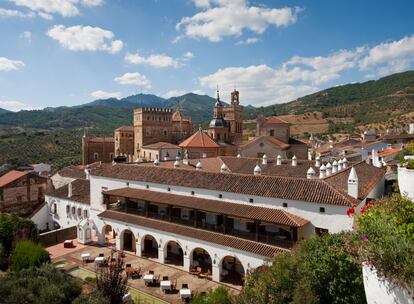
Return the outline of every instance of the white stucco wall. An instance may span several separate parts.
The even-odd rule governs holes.
[[[88,216],[90,218],[90,206],[85,204],[70,200],[69,198],[67,199],[56,198],[51,196],[46,195],[45,198],[48,208],[48,213],[51,220],[59,224],[61,228],[65,228],[75,226],[84,218],[84,210],[87,210]],[[52,209],[53,204],[56,204],[57,208],[56,212],[57,213],[53,214]],[[67,214],[66,205],[70,206],[69,214]],[[78,216],[78,208],[81,208],[81,216]],[[75,215],[72,214],[72,207],[75,207]]]
[[[105,225],[111,225],[112,229],[114,229],[117,235],[116,244],[117,249],[121,250],[123,246],[122,233],[125,230],[130,230],[134,235],[136,242],[136,254],[140,257],[145,235],[153,236],[160,246],[158,254],[158,258],[159,262],[164,263],[164,259],[166,255],[166,247],[169,241],[176,241],[182,248],[184,254],[184,270],[189,271],[190,269],[192,255],[194,248],[201,248],[207,251],[209,254],[213,263],[212,272],[213,280],[218,281],[220,280],[221,268],[221,262],[223,258],[227,256],[236,257],[241,263],[245,271],[256,268],[264,264],[267,258],[262,256],[256,255],[250,252],[245,252],[213,243],[208,242],[158,230],[145,227],[128,224],[108,219],[95,218],[94,221],[98,233],[102,235]]]
[[[53,229],[53,222],[49,213],[49,207],[47,203],[43,205],[41,209],[39,209],[35,214],[34,213],[30,219],[35,223],[39,231],[40,230],[44,230],[48,227],[49,229]]]
[[[367,300],[367,304],[414,304],[414,295],[413,293],[410,298],[408,291],[402,289],[398,287],[391,286],[388,281],[378,278],[375,268],[372,268],[364,264],[363,269],[363,273],[364,287]],[[414,293],[414,290],[411,292]]]
[[[414,170],[411,170],[404,167],[398,167],[398,183],[401,195],[407,196],[410,199],[414,201]]]
[[[222,200],[242,204],[252,204],[257,206],[279,208],[283,209],[291,213],[304,218],[310,221],[314,227],[326,229],[333,233],[352,229],[354,218],[346,216],[347,207],[334,205],[313,203],[300,201],[286,200],[264,197],[243,195],[241,194],[215,191],[203,189],[199,189],[176,186],[171,186],[151,183],[147,183],[136,181],[131,181],[95,176],[91,176],[90,180],[91,184],[91,205],[92,209],[101,210],[105,208],[102,202],[102,186],[106,190],[116,189],[126,187],[128,182],[130,188],[147,189],[145,185],[149,185],[149,190],[163,192],[168,192],[167,188],[170,187],[172,191],[168,193],[191,196],[191,191],[195,192],[195,197],[219,200],[219,194],[223,195]],[[320,212],[320,207],[326,208],[324,213]],[[283,203],[287,203],[289,207],[282,207]],[[253,198],[253,203],[248,202],[250,198]]]

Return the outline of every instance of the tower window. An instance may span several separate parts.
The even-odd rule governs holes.
[[[254,199],[253,198],[249,198],[249,202],[252,203],[254,202]]]
[[[149,185],[146,185],[146,188],[149,189]]]
[[[168,186],[167,191],[170,192],[171,190],[170,186],[169,188]]]
[[[320,207],[319,210],[320,213],[325,213],[325,208],[324,207]]]
[[[286,203],[281,204],[284,206],[282,207],[288,207],[288,204]]]
[[[223,198],[223,195],[221,194],[218,195],[219,198]]]
[[[191,191],[191,195],[194,195],[196,193],[193,191]]]

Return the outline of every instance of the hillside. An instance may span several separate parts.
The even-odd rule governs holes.
[[[2,114],[9,113],[11,112],[5,109],[1,108],[0,109],[0,116]]]

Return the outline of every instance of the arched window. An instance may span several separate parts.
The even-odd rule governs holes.
[[[80,217],[82,215],[82,211],[80,207],[79,209],[78,207],[77,212],[78,217]]]
[[[72,210],[72,214],[75,215],[76,213],[76,209],[73,205],[71,212]]]
[[[88,218],[88,210],[86,209],[84,209],[84,217],[87,218]]]
[[[98,160],[99,158],[99,154],[95,152],[94,155],[94,160]]]
[[[70,207],[68,204],[66,207],[66,212],[68,216],[70,213]]]

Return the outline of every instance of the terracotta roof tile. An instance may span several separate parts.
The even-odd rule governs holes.
[[[281,141],[280,140],[270,136],[263,136],[265,135],[256,137],[249,141],[240,145],[240,148],[244,148],[246,147],[254,144],[260,140],[263,139],[265,140],[270,144],[277,147],[278,148],[284,149],[288,149],[290,146],[290,145]]]
[[[163,168],[152,166],[143,166],[128,164],[103,164],[92,171],[91,175],[110,177],[125,180],[132,180],[162,184],[175,185],[179,186],[220,191],[250,195],[293,200],[325,204],[348,206],[358,203],[358,201],[346,194],[338,192],[329,184],[323,180],[317,179],[295,178],[276,176],[259,176],[229,173],[215,173],[199,171],[182,170]]]
[[[270,116],[272,117],[267,117],[266,119],[266,123],[273,124],[289,124],[289,123],[280,118],[276,116]]]
[[[11,183],[24,176],[28,174],[28,172],[13,170],[11,171],[10,171],[0,177],[0,187],[3,187],[10,183]]]
[[[300,217],[289,213],[282,209],[261,207],[252,205],[226,202],[226,201],[206,199],[197,197],[178,195],[169,193],[157,192],[148,190],[129,188],[122,188],[104,192],[104,194],[148,201],[158,203],[177,206],[185,208],[193,208],[202,211],[222,214],[249,219],[265,221],[265,222],[286,225],[292,227],[300,227],[306,225],[309,221]]]
[[[50,191],[47,192],[46,195],[49,196],[79,202],[85,204],[90,205],[90,181],[88,180],[77,179],[72,182],[72,197],[68,198],[68,184],[57,189]]]
[[[157,143],[146,145],[141,148],[145,149],[180,149],[180,147],[176,145],[166,142],[157,142]]]
[[[86,179],[86,176],[84,170],[84,166],[76,166],[74,165],[63,168],[56,173],[63,177],[67,177],[77,179]]]
[[[199,130],[191,136],[178,145],[183,148],[218,148],[220,147],[209,135],[204,132],[200,130]]]
[[[195,228],[174,223],[167,222],[135,215],[128,214],[111,210],[107,210],[99,214],[98,217],[104,218],[131,224],[150,228],[195,239],[204,241],[229,247],[243,251],[251,252],[258,255],[271,258],[277,253],[284,252],[288,252],[289,250],[261,243],[218,233]]]

